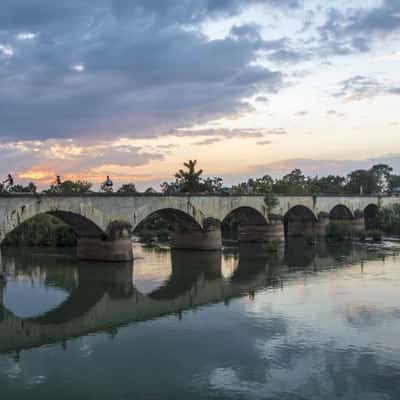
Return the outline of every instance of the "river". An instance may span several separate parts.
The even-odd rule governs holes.
[[[135,260],[133,264],[102,264],[79,262],[67,250],[17,249],[2,249],[0,268],[7,274],[7,284],[0,291],[0,392],[3,399],[208,399],[400,399],[400,243],[386,242],[379,244],[348,244],[332,247],[322,242],[312,247],[296,240],[270,254],[256,244],[227,248],[222,252],[171,251],[167,248],[134,245]]]

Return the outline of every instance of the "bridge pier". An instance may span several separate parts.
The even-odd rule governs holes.
[[[326,229],[330,222],[329,214],[327,213],[320,213],[319,217],[318,215],[318,220],[316,224],[315,225],[315,235],[318,237],[325,237],[326,235]]]
[[[78,238],[77,245],[77,255],[78,259],[90,261],[118,262],[129,261],[133,260],[132,242],[130,237],[129,230],[125,227],[118,230],[114,230],[108,238]]]
[[[205,251],[214,250],[222,250],[222,235],[220,222],[216,220],[209,220],[211,221],[206,221],[204,230],[188,230],[178,229],[172,232],[170,245],[171,249],[176,249],[199,250]]]
[[[280,220],[272,220],[271,223],[262,225],[239,225],[239,242],[244,243],[259,243],[275,241],[284,241],[284,223]]]
[[[356,231],[362,231],[366,229],[366,225],[364,216],[360,216],[362,217],[357,217],[352,221],[353,229]]]

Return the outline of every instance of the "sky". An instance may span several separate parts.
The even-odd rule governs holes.
[[[98,184],[109,174],[116,185],[133,181],[141,189],[151,186],[158,189],[161,182],[173,180],[174,174],[184,161],[195,158],[208,176],[222,176],[227,184],[267,174],[277,177],[298,167],[308,175],[343,174],[358,168],[367,168],[378,162],[388,162],[400,174],[400,0],[154,0],[1,0],[0,5],[0,177],[12,172],[19,184],[33,181],[40,187],[47,187],[59,173],[63,179],[83,179]]]

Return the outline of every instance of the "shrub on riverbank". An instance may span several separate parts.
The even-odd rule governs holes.
[[[3,243],[7,246],[20,246],[61,247],[71,247],[76,245],[76,238],[71,228],[56,218],[50,215],[44,214],[43,215],[39,215],[25,222],[9,234],[5,239]]]
[[[384,232],[389,234],[396,235],[400,235],[400,204],[395,204],[388,207],[383,208],[380,213],[379,220],[379,225]]]
[[[378,242],[382,240],[383,232],[379,229],[373,229],[368,231],[367,232],[367,237],[369,237],[373,240]]]
[[[330,222],[327,227],[326,230],[326,236],[330,239],[338,241],[342,241],[347,239],[351,239],[354,235],[355,233],[354,229],[350,224],[339,222]]]

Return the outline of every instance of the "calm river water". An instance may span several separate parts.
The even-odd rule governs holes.
[[[8,277],[7,285],[0,290],[0,398],[5,399],[251,399],[400,399],[400,244],[386,242],[380,245],[345,245],[333,248],[322,243],[313,248],[294,241],[271,255],[256,245],[225,249],[223,253],[181,252],[135,245],[136,260],[133,264],[107,265],[77,262],[69,253],[37,249],[21,250],[3,249],[1,265]]]

